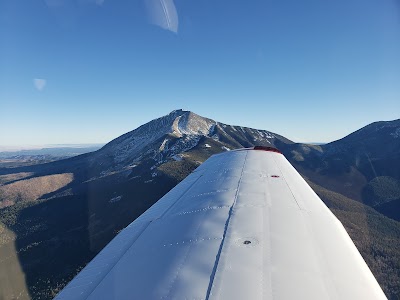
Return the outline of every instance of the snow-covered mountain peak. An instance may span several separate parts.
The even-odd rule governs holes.
[[[171,134],[177,137],[181,137],[184,135],[206,135],[204,136],[210,135],[213,129],[216,124],[216,122],[210,119],[204,118],[194,113],[187,111],[182,115],[178,116],[174,121],[171,128]]]
[[[106,145],[98,152],[93,160],[94,165],[102,161],[101,170],[106,169],[107,172],[131,166],[144,161],[154,160],[157,164],[161,164],[169,159],[174,159],[179,155],[196,147],[200,144],[200,147],[213,148],[209,150],[216,153],[223,150],[244,147],[249,147],[256,144],[263,144],[274,145],[274,142],[277,138],[285,143],[293,143],[284,138],[270,132],[238,126],[234,126],[218,123],[214,120],[202,117],[190,111],[179,110],[175,110],[164,116],[153,120],[115,139]]]
[[[114,158],[114,162],[119,163],[135,160],[140,158],[143,152],[149,151],[155,147],[151,144],[160,143],[157,148],[164,151],[170,146],[168,141],[158,142],[167,136],[171,136],[182,140],[174,147],[181,152],[184,149],[194,147],[202,136],[207,136],[211,134],[216,123],[215,121],[202,117],[189,111],[179,110],[173,111],[167,115],[153,120],[141,126],[134,130],[123,135],[109,143],[103,148]]]

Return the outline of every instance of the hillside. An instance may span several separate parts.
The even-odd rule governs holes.
[[[282,149],[285,155],[300,172],[316,183],[326,188],[340,193],[348,197],[373,207],[384,214],[396,220],[400,221],[400,210],[393,209],[400,206],[400,119],[395,121],[375,122],[339,140],[323,145],[316,146],[301,144],[295,144]]]

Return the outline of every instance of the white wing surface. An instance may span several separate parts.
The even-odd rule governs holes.
[[[286,159],[283,155],[270,149],[243,149],[213,156],[120,233],[63,289],[56,299],[224,299],[387,299],[380,287],[342,225]]]

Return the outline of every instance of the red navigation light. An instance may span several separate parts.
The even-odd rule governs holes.
[[[252,149],[256,150],[260,150],[265,151],[274,152],[282,154],[281,151],[280,152],[277,148],[266,146],[256,146]]]

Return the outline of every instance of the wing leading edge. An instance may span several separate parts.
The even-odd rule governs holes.
[[[226,152],[211,157],[184,180],[114,238],[60,293],[55,299],[290,299],[386,299],[383,292],[342,225],[286,159],[277,150],[258,148]]]

